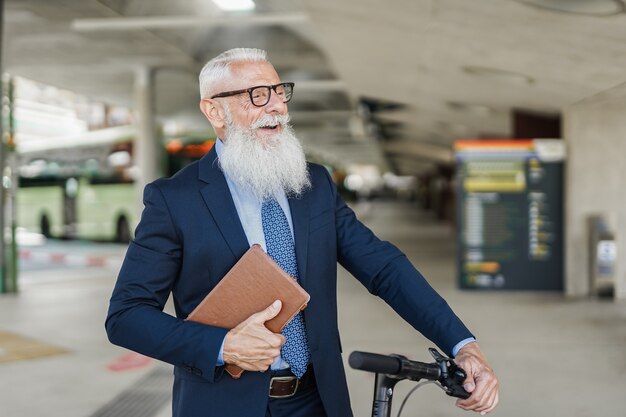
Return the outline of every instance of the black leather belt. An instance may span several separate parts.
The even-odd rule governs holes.
[[[295,395],[298,391],[308,387],[315,383],[315,378],[312,366],[309,365],[304,375],[299,379],[291,373],[289,369],[275,371],[271,371],[270,375],[271,375],[269,387],[269,398],[287,398]]]

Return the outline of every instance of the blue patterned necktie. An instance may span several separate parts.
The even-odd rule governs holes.
[[[262,225],[265,237],[267,253],[280,267],[297,280],[298,276],[297,264],[294,243],[286,216],[278,203],[274,198],[263,203],[261,211]],[[302,313],[300,312],[284,327],[282,333],[285,337],[286,341],[281,350],[281,356],[290,365],[292,373],[299,378],[305,373],[309,360],[309,350]]]

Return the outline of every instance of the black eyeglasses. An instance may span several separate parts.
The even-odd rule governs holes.
[[[211,99],[223,97],[227,97],[245,93],[248,93],[252,104],[257,107],[263,107],[269,102],[272,90],[281,98],[283,103],[286,103],[290,101],[292,97],[294,84],[292,81],[269,86],[257,86],[245,89],[220,93],[212,96]]]

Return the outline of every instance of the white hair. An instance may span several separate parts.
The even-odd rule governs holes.
[[[199,75],[199,82],[200,94],[202,99],[209,98],[214,85],[225,78],[231,75],[230,70],[230,65],[236,62],[257,62],[261,61],[268,62],[266,57],[267,55],[266,51],[254,48],[236,48],[225,51],[207,62],[202,69]]]
[[[223,147],[219,156],[219,163],[226,176],[240,187],[250,193],[260,201],[264,201],[276,196],[283,192],[289,197],[299,197],[311,187],[311,183],[304,152],[289,123],[289,115],[264,115],[249,127],[237,126],[233,123],[232,115],[226,105],[224,109],[228,127]],[[278,124],[282,125],[282,131],[273,135],[262,137],[256,136],[254,132],[258,127],[269,124]]]

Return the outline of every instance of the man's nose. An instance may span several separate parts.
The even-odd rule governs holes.
[[[270,99],[264,107],[265,113],[271,113],[286,114],[287,110],[287,104],[283,102],[283,100],[276,92],[272,90],[271,92]]]

